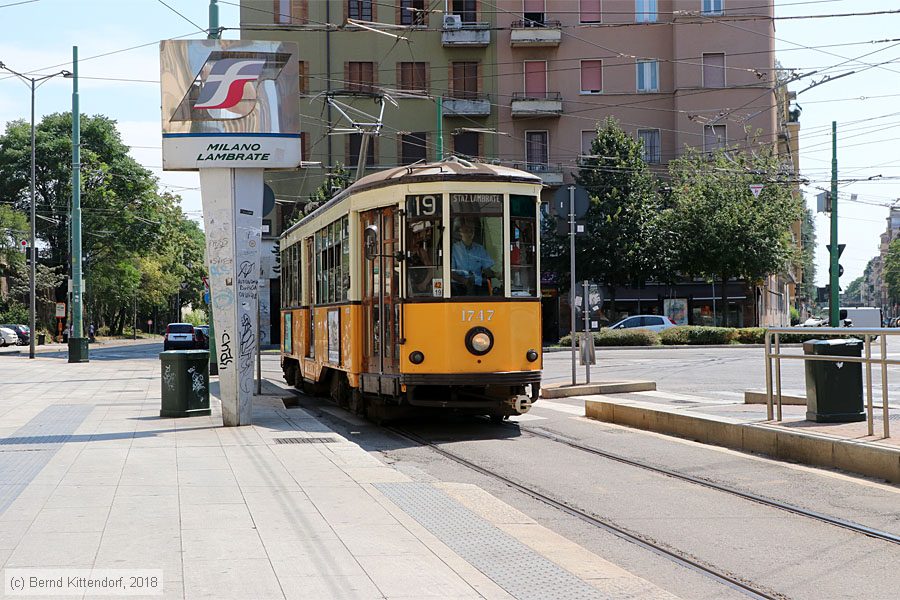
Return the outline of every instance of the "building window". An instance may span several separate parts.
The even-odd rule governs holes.
[[[480,136],[478,132],[468,131],[463,131],[453,135],[453,150],[454,154],[466,157],[473,158],[480,156]]]
[[[529,98],[546,98],[547,94],[547,61],[524,61],[524,86],[525,96]]]
[[[636,0],[635,5],[635,22],[640,23],[652,23],[657,21],[658,14],[657,0]]]
[[[353,91],[372,92],[374,88],[374,63],[370,62],[348,62],[345,79],[347,84],[347,89]]]
[[[705,88],[723,88],[726,86],[725,73],[725,53],[704,53],[702,56],[702,86]]]
[[[348,18],[353,19],[367,21],[373,21],[373,4],[372,0],[348,0]]]
[[[548,131],[528,131],[526,134],[526,161],[528,170],[537,171],[545,170],[549,163],[548,148]]]
[[[581,63],[581,94],[599,94],[602,90],[602,61],[598,60],[583,60]]]
[[[477,0],[452,0],[452,13],[460,16],[463,23],[473,23],[477,21]]]
[[[406,165],[421,161],[425,161],[427,157],[426,148],[427,150],[427,134],[424,132],[415,132],[401,135],[401,164]]]
[[[299,71],[299,89],[300,95],[307,95],[309,92],[309,65],[308,61],[299,61],[298,69]]]
[[[545,22],[545,0],[523,0],[523,15],[526,26],[542,26]]]
[[[580,0],[580,4],[579,8],[580,12],[580,23],[598,23],[602,22],[601,0]]]
[[[403,90],[425,92],[427,91],[428,87],[426,79],[427,71],[427,63],[423,62],[401,62],[399,65],[399,89]]]
[[[348,136],[347,149],[348,147],[347,164],[350,166],[356,167],[358,163],[363,134],[357,133],[353,133]],[[372,167],[375,163],[375,139],[371,136],[369,137],[365,164]]]
[[[410,26],[419,26],[424,25],[425,17],[425,0],[401,0],[400,5],[400,24]]]
[[[712,152],[718,149],[723,149],[727,147],[726,125],[723,124],[719,125],[708,125],[704,126],[704,152]]]
[[[654,92],[659,90],[659,74],[658,61],[654,60],[638,60],[636,64],[637,76],[637,91],[642,92]]]
[[[723,6],[724,0],[702,0],[702,7],[701,11],[703,15],[719,15],[723,14]]]
[[[478,93],[478,62],[453,62],[451,66],[452,71],[451,86],[451,97],[458,99],[467,99],[472,100],[477,99]]]
[[[274,23],[279,24],[303,24],[307,22],[307,0],[273,0],[272,9]]]
[[[581,130],[581,156],[588,156],[592,155],[592,143],[596,136],[597,135],[595,130]]]
[[[642,157],[645,162],[649,164],[661,163],[660,132],[658,129],[639,129],[637,132],[638,138],[643,144],[643,153]]]

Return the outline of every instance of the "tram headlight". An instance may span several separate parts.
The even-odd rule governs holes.
[[[409,358],[410,362],[416,365],[418,365],[424,362],[425,356],[423,352],[417,350],[410,353]]]
[[[486,327],[473,327],[467,334],[465,340],[466,347],[469,352],[477,356],[482,356],[490,351],[494,342],[493,334]]]
[[[533,349],[529,349],[526,353],[526,359],[530,362],[535,362],[538,358],[539,356],[537,351]]]

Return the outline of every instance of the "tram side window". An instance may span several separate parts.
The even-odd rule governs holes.
[[[450,194],[452,227],[451,262],[451,294],[456,297],[463,296],[503,296],[503,196],[499,194]]]
[[[442,196],[434,194],[410,195],[406,197],[406,241],[407,247],[406,276],[408,297],[443,297],[442,217]]]
[[[536,259],[537,255],[536,236],[536,199],[532,196],[510,195],[510,230],[509,234],[510,244],[511,295],[534,297],[537,293],[537,280]]]
[[[291,299],[291,306],[295,306],[300,304],[301,281],[300,258],[300,244],[294,244],[291,248],[291,262],[290,269],[291,291],[290,295]]]
[[[346,301],[348,297],[349,279],[349,232],[348,221],[346,217],[332,223],[316,232],[316,281],[317,293],[316,304],[324,304]]]
[[[287,307],[292,306],[290,295],[291,275],[291,263],[290,259],[291,253],[291,248],[289,247],[281,251],[281,296],[282,306]]]

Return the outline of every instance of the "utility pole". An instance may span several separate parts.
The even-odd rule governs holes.
[[[208,35],[208,39],[217,39],[220,37],[219,24],[219,8],[216,0],[210,0],[208,16],[209,24]]]
[[[208,340],[209,362],[208,366],[209,370],[209,375],[218,375],[217,351],[218,345],[217,346],[213,314],[212,298],[210,293],[208,305],[207,303],[208,313],[209,335]],[[220,35],[219,24],[219,18],[217,0],[210,0],[209,13],[209,26],[208,39],[219,39]],[[328,143],[330,148],[331,140],[329,135]],[[209,294],[208,281],[206,287]]]
[[[837,180],[838,174],[836,121],[832,121],[832,143],[833,147],[831,185],[830,257],[830,275],[829,280],[830,288],[829,311],[829,325],[834,328],[839,326],[839,275],[838,218],[838,207]]]
[[[72,103],[72,211],[71,216],[72,272],[72,326],[68,346],[68,362],[89,362],[88,339],[84,337],[82,302],[83,285],[82,268],[81,215],[80,194],[81,190],[80,163],[80,114],[78,84],[78,47],[73,45],[73,65],[72,78],[73,82]]]
[[[436,130],[437,134],[436,151],[436,157],[438,161],[443,160],[443,131],[442,96],[439,94],[437,98],[437,117]]]
[[[575,186],[571,184],[568,188],[569,192],[569,214],[570,238],[570,322],[572,385],[576,385],[577,380],[576,367],[576,326],[575,303],[576,284],[575,275],[575,240],[576,226],[575,203]]]
[[[31,221],[29,251],[30,263],[30,299],[29,316],[30,340],[29,359],[35,359],[36,315],[36,201],[35,185],[36,175],[35,126],[35,93],[37,88],[51,78],[58,76],[70,77],[71,73],[65,70],[55,73],[38,77],[29,77],[22,73],[12,70],[0,60],[0,71],[6,71],[17,77],[31,89],[31,131],[30,135],[31,147],[30,203],[30,217]]]

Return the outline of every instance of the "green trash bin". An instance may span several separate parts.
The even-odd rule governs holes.
[[[807,396],[807,420],[818,422],[854,422],[866,420],[863,401],[862,364],[857,362],[805,361],[805,372]],[[863,343],[860,339],[845,339],[809,340],[803,344],[804,355],[830,355],[854,357],[862,357]]]
[[[208,371],[209,355],[207,350],[178,350],[176,351],[163,351],[159,356],[162,364],[161,387],[162,392],[160,417],[184,417],[206,415],[210,415],[209,388],[209,375]]]

